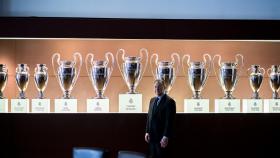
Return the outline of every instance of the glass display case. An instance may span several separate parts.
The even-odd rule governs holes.
[[[223,98],[223,93],[230,90],[238,101],[239,106],[237,110],[229,110],[228,112],[244,112],[249,110],[242,109],[242,99],[251,99],[253,93],[250,84],[248,69],[257,64],[266,70],[261,71],[263,78],[258,88],[259,96],[263,99],[272,99],[272,92],[269,74],[265,72],[273,65],[279,65],[280,60],[276,57],[280,48],[279,37],[279,32],[272,29],[280,25],[278,21],[268,20],[263,21],[259,20],[154,20],[120,19],[95,19],[63,18],[2,18],[1,26],[0,53],[1,57],[0,62],[6,66],[8,76],[7,85],[3,93],[7,99],[16,99],[19,92],[16,77],[16,65],[21,64],[29,65],[29,83],[25,84],[24,91],[28,99],[36,99],[38,95],[38,85],[34,69],[40,64],[45,64],[48,74],[48,83],[44,88],[45,99],[51,99],[39,104],[49,104],[47,112],[56,112],[55,99],[59,99],[64,93],[69,91],[77,101],[74,108],[76,112],[94,112],[93,108],[102,112],[120,112],[122,104],[130,104],[135,96],[125,96],[127,100],[118,95],[128,91],[126,85],[138,85],[137,90],[141,96],[135,98],[141,105],[125,105],[141,109],[127,112],[147,112],[149,99],[154,96],[153,89],[153,81],[157,75],[153,75],[153,71],[160,71],[155,66],[151,55],[157,53],[157,61],[173,61],[172,53],[177,53],[179,57],[175,63],[174,68],[175,73],[166,80],[170,90],[169,95],[177,101],[177,112],[218,112],[220,107],[215,99]],[[127,56],[138,56],[144,47],[147,53],[140,63],[141,69],[136,69],[142,73],[133,77],[125,75],[122,71],[131,71],[127,65],[123,67],[122,63],[127,64],[125,60],[120,59],[118,64],[110,64],[111,69],[110,76],[106,75],[106,85],[100,80],[95,80],[97,75],[92,76],[94,70],[90,68],[90,73],[86,71],[86,66],[89,62],[85,57],[92,52],[92,61],[103,61],[108,60],[107,52],[111,52],[111,60],[118,61],[117,51],[124,50]],[[56,60],[51,57],[56,53],[60,53],[61,61],[77,63],[72,58],[74,53],[81,54],[75,69],[68,87],[68,80],[61,80],[62,73],[66,68],[57,72]],[[201,77],[207,75],[204,79],[195,83],[190,81],[196,74],[189,74],[195,69],[188,69],[190,64],[184,64],[183,56],[187,55],[195,62],[204,60],[207,67]],[[219,69],[218,61],[214,61],[214,56],[220,54],[223,63],[230,62],[235,65],[237,53],[244,58],[242,65],[238,66],[238,73],[220,77],[219,72],[225,72],[222,65]],[[97,83],[108,100],[104,101],[88,100],[96,96]],[[202,93],[203,99],[195,100],[191,99],[195,91],[194,86],[203,85],[198,92]],[[279,91],[279,81],[275,81],[274,92]],[[263,106],[259,112],[280,112],[265,109]],[[208,52],[210,61],[206,62],[204,57]],[[220,100],[224,104],[236,104]],[[225,80],[230,76],[235,80]],[[8,106],[8,112],[12,111],[11,106]],[[187,103],[193,107],[191,110]],[[234,67],[229,67],[230,72]],[[256,104],[257,100],[250,104]],[[102,111],[103,105],[106,110]],[[93,63],[89,66],[93,68]]]
[[[103,147],[114,153],[121,149],[128,149],[145,152],[147,148],[144,138],[145,128],[149,99],[154,96],[153,85],[154,78],[166,75],[170,86],[169,95],[175,99],[177,104],[176,125],[174,142],[175,148],[174,157],[221,157],[275,157],[279,141],[279,123],[280,115],[272,113],[242,114],[231,111],[226,114],[220,113],[216,114],[215,99],[223,98],[228,87],[234,98],[240,99],[239,104],[244,99],[257,98],[270,99],[274,96],[270,84],[270,77],[276,75],[275,71],[271,71],[267,74],[268,69],[280,64],[279,54],[280,46],[280,22],[276,20],[206,20],[106,19],[68,18],[32,18],[0,17],[0,64],[1,80],[5,81],[6,73],[8,77],[5,89],[1,89],[0,97],[5,97],[9,100],[8,113],[0,113],[1,138],[0,145],[1,157],[34,157],[39,158],[50,157],[54,158],[71,157],[73,147],[80,146]],[[121,65],[131,65],[121,69],[130,72],[138,72],[140,63],[136,59],[141,56],[138,51],[143,48],[147,49],[149,54],[148,64],[135,91],[142,95],[142,108],[141,113],[119,113],[119,94],[126,94],[129,88],[116,63],[112,65],[110,79],[105,86],[105,79],[100,89],[93,86],[98,76],[109,70],[111,61],[106,68],[106,53],[111,52],[116,60],[117,51],[121,49],[125,50],[127,58],[136,60],[120,60]],[[50,105],[50,109],[45,109],[48,114],[12,114],[11,99],[16,99],[26,87],[25,96],[29,99],[51,99],[46,104]],[[73,88],[70,96],[77,100],[76,105],[78,113],[65,114],[55,113],[55,99],[60,99],[69,86]],[[100,90],[106,87],[103,95],[109,99],[109,105],[105,114],[90,114],[86,113],[89,109],[87,100],[96,97],[96,90],[102,96]],[[205,54],[209,54],[212,60],[219,53],[222,63],[217,67],[218,79],[213,70],[209,71],[208,60]],[[239,75],[234,75],[236,71],[236,54],[241,54],[244,58],[244,65]],[[52,55],[59,52],[61,60],[68,60],[53,71]],[[81,54],[83,63],[78,75],[79,64],[75,62],[73,54],[77,52]],[[171,53],[176,53],[181,57],[179,66],[172,63]],[[204,114],[184,114],[192,109]],[[16,76],[23,85],[21,89],[17,88]],[[158,54],[158,61],[151,60],[151,55]],[[189,109],[184,105],[185,101],[195,106]],[[74,76],[78,76],[75,85],[64,83],[72,83]],[[257,110],[259,103],[253,104],[246,102]],[[228,82],[220,86],[218,78]],[[86,70],[86,61],[91,63],[89,71]],[[231,110],[234,103],[230,102],[226,108]],[[21,105],[16,104],[17,110],[24,110]],[[204,99],[197,105],[196,98]],[[42,110],[42,105],[37,105],[36,110]],[[28,85],[21,80],[29,78]],[[243,109],[239,106],[241,112],[248,112],[248,109]],[[127,77],[130,81],[141,75],[131,78]],[[98,104],[91,100],[89,104]],[[134,102],[128,99],[129,105]],[[58,61],[56,56],[53,61]],[[178,73],[170,73],[178,70]],[[0,86],[4,87],[3,81]],[[220,62],[216,61],[215,66]],[[64,77],[68,80],[63,81]]]

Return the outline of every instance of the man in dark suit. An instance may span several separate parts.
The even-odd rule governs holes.
[[[166,94],[165,93],[165,86],[163,81],[161,80],[156,80],[154,85],[156,97],[151,98],[149,108],[146,127],[145,141],[150,144],[149,145],[149,157],[152,158],[169,158],[171,153],[171,145],[173,133],[176,110],[176,102]]]

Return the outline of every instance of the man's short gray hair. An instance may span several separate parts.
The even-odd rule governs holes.
[[[166,87],[164,81],[160,79],[156,79],[154,82],[154,84],[159,84],[163,86],[165,88]]]

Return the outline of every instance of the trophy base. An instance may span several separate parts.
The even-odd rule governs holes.
[[[197,91],[193,94],[192,99],[203,99],[200,94],[201,93]]]
[[[46,98],[43,94],[43,92],[39,92],[37,99],[45,99]]]
[[[108,98],[103,95],[103,91],[101,91],[97,92],[97,95],[91,99],[106,99]]]
[[[138,94],[140,93],[133,91],[135,92],[126,92],[126,94]]]
[[[221,99],[236,99],[231,93],[233,92],[226,92],[225,96]]]
[[[262,99],[259,97],[259,93],[258,92],[254,92],[252,97],[250,98],[253,99]]]
[[[3,97],[3,92],[0,91],[0,99],[5,99],[4,95]]]
[[[278,93],[277,92],[273,92],[272,100],[273,99],[279,99]]]
[[[95,97],[90,98],[92,99],[108,99],[108,97],[102,96],[97,96]]]
[[[56,98],[58,99],[76,99],[72,96],[68,97],[63,96],[61,97]]]
[[[22,90],[19,95],[18,99],[27,99],[27,97],[26,97],[24,92]]]

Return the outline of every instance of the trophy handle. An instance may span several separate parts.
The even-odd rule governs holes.
[[[111,67],[110,65],[110,70],[109,77],[111,77],[113,70],[113,68],[115,64],[114,57],[112,53],[111,52],[107,52],[105,55],[106,61],[107,59],[107,64],[109,64],[110,62]],[[109,57],[109,55],[111,58],[111,63]]]
[[[80,62],[78,69],[78,72],[74,80],[73,87],[74,87],[76,83],[79,76],[82,65],[82,57],[80,53],[78,52],[74,53],[73,56],[75,65],[77,62],[77,56],[79,58],[79,62]]]
[[[206,68],[207,73],[206,74],[206,79],[208,77],[211,72],[211,56],[210,55],[206,53],[206,54],[203,55],[204,62],[207,67]]]
[[[120,65],[119,60],[119,54],[121,54],[122,59],[124,62],[125,50],[123,49],[119,49],[117,52],[116,57],[116,61],[119,69],[121,73],[121,75],[125,81],[125,78],[123,72],[122,65]]]
[[[30,70],[28,66],[26,66],[26,68],[29,75],[29,70]]]
[[[250,71],[252,68],[251,67],[246,70],[248,71],[246,71],[248,76],[250,76]]]
[[[57,78],[57,79],[59,83],[58,75],[56,70],[56,66],[55,62],[57,63],[58,66],[60,63],[59,64],[60,60],[60,54],[58,53],[56,53],[52,55],[52,65],[55,77]],[[55,59],[57,56],[57,60],[55,61]]]
[[[270,77],[271,69],[272,68],[268,68],[267,71],[268,77]]]
[[[140,76],[139,82],[138,83],[141,81],[143,76],[148,64],[148,50],[144,48],[141,48],[139,52],[141,58],[140,61],[144,60],[143,59],[143,51],[146,55],[145,62],[143,71],[142,72]]]
[[[215,55],[214,56],[212,62],[212,67],[215,75],[218,80],[218,83],[221,87],[221,83],[219,74],[217,74],[215,63],[215,59],[218,58],[218,66],[221,67],[221,56],[217,54]]]
[[[90,68],[88,66],[89,62],[91,66],[92,67],[94,56],[94,54],[90,53],[88,55],[87,53],[85,60],[86,70],[88,75],[91,81],[91,77]]]
[[[176,53],[172,53],[171,55],[172,61],[173,66],[174,64],[177,63],[176,66],[176,72],[175,70],[176,73],[176,77],[178,75],[179,71],[179,65],[181,65],[180,62],[180,56]],[[174,55],[175,56],[177,57],[177,61],[176,63],[175,61]]]
[[[265,70],[264,68],[260,68],[260,70],[262,74],[263,75],[264,75],[266,71]]]
[[[185,66],[187,65],[187,67],[190,67],[190,55],[186,54],[185,54],[182,59],[182,65],[183,73],[186,77],[187,73],[185,70]],[[184,62],[187,57],[187,64],[184,63]]]
[[[242,73],[242,72],[244,65],[244,59],[243,55],[239,54],[238,53],[235,57],[236,62],[235,62],[238,69],[239,69],[238,75],[239,77]],[[240,60],[238,60],[238,57],[240,57]],[[238,63],[241,61],[241,64]]]
[[[156,79],[156,75],[154,71],[155,69],[154,65],[156,65],[156,69],[157,69],[158,61],[158,54],[155,53],[153,54],[152,55],[150,58],[151,71],[154,78],[155,79]],[[153,64],[153,59],[155,56],[155,61]]]

